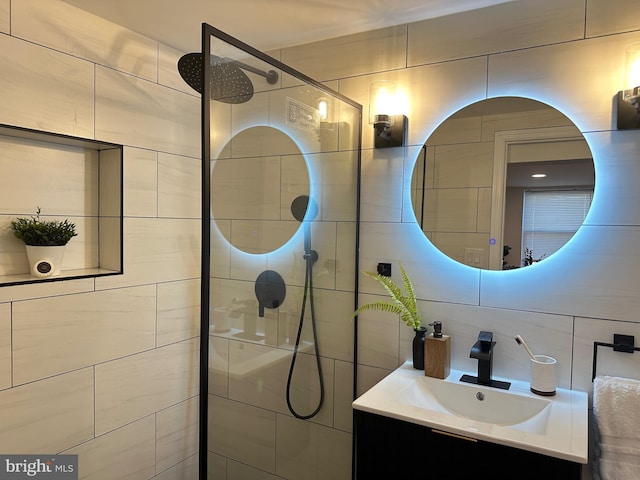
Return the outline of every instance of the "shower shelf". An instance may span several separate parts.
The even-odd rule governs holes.
[[[0,125],[0,244],[0,287],[122,274],[123,219],[123,146],[121,145],[7,125]],[[57,276],[38,278],[30,275],[24,245],[9,232],[10,221],[17,217],[34,215],[39,206],[43,216],[65,217],[77,225],[78,236],[72,239],[65,252],[62,273]]]

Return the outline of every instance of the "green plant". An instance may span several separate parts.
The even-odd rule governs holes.
[[[378,281],[384,287],[391,297],[393,301],[378,301],[362,305],[354,312],[353,316],[357,315],[361,312],[367,310],[376,310],[395,314],[399,315],[401,320],[414,329],[418,329],[421,326],[422,320],[417,308],[415,294],[412,283],[400,262],[400,269],[404,287],[404,291],[388,277],[371,272],[362,272],[366,275]]]
[[[66,218],[64,221],[54,220],[40,220],[40,214],[41,210],[38,206],[35,216],[18,218],[11,221],[11,227],[13,234],[27,245],[34,246],[62,246],[67,244],[71,238],[77,235],[75,223],[70,223]]]

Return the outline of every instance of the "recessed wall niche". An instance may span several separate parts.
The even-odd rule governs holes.
[[[122,224],[123,147],[119,145],[0,124],[0,287],[47,281],[56,281],[118,274],[122,274]],[[67,219],[76,224],[77,235],[66,245],[61,275],[39,279],[31,275],[24,245],[10,230],[10,221],[16,218],[35,215],[39,206],[42,219]]]

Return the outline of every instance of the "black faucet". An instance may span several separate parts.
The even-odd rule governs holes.
[[[470,353],[470,358],[478,359],[478,374],[477,378],[479,384],[488,385],[491,383],[493,358],[493,346],[497,343],[493,341],[493,333],[486,331],[480,331],[476,342],[472,347]]]
[[[492,379],[493,349],[496,343],[493,339],[493,333],[488,331],[480,331],[476,342],[472,347],[470,353],[470,358],[478,359],[478,373],[477,377],[468,375],[464,375],[459,379],[464,382],[500,388],[509,390],[510,382],[504,382]]]

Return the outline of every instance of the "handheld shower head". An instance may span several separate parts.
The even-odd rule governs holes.
[[[211,55],[210,59],[211,77],[211,99],[225,103],[238,104],[246,102],[252,98],[254,91],[253,85],[244,70],[263,76],[271,85],[278,81],[278,74],[273,70],[266,72],[246,64],[236,61]],[[187,53],[178,60],[178,70],[181,76],[189,86],[199,93],[203,94],[202,77],[202,53]]]

